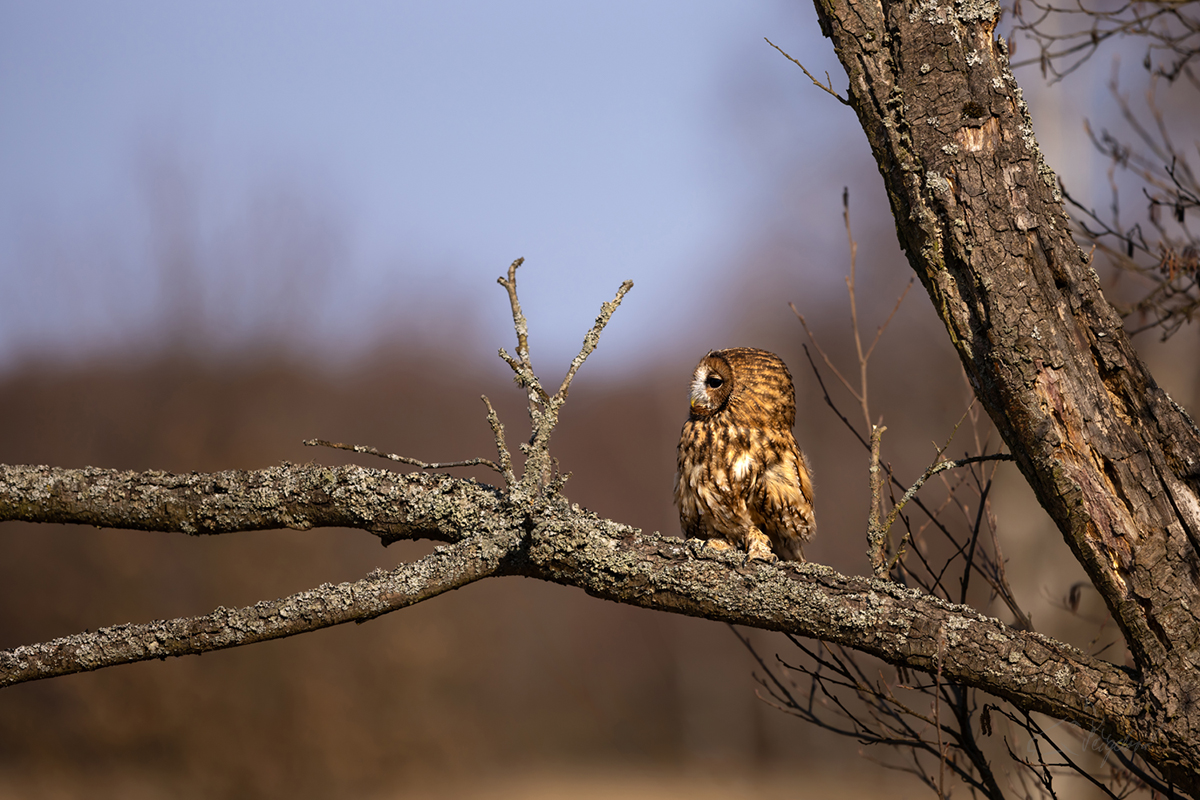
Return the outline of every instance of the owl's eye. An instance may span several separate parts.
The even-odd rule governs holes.
[[[706,385],[711,388],[718,388],[723,385],[724,381],[718,374],[709,374],[705,381]]]

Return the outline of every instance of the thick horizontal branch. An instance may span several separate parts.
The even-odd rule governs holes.
[[[1134,716],[1139,685],[1132,673],[1035,633],[1017,631],[966,606],[957,606],[886,581],[844,576],[820,566],[745,562],[740,552],[720,553],[699,543],[641,533],[561,502],[538,510],[509,507],[496,490],[472,481],[421,474],[404,475],[355,467],[327,468],[308,465],[277,467],[259,471],[180,475],[24,467],[0,467],[0,518],[206,533],[274,527],[310,528],[321,524],[360,527],[388,538],[419,537],[460,543],[391,573],[377,573],[357,583],[319,589],[237,611],[220,610],[204,617],[113,628],[0,653],[0,685],[138,660],[219,649],[373,617],[491,574],[517,574],[577,587],[609,600],[841,643],[898,665],[925,671],[940,669],[944,678],[988,691],[1026,709],[1039,711],[1089,727],[1138,738]]]
[[[122,664],[196,654],[290,636],[353,621],[363,622],[492,575],[520,540],[516,534],[478,536],[451,546],[441,547],[427,557],[389,571],[377,570],[355,583],[326,584],[309,591],[239,609],[218,608],[208,615],[137,625],[119,625],[0,652],[0,687]]]
[[[420,473],[404,474],[355,466],[285,465],[261,470],[178,474],[155,471],[131,472],[92,468],[75,469],[0,465],[0,519],[47,523],[74,523],[103,527],[207,535],[286,528],[304,530],[319,527],[358,528],[380,535],[386,545],[400,539],[429,539],[454,543],[469,534],[487,531],[503,502],[497,489],[473,481]]]

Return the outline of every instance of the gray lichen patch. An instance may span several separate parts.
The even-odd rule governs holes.
[[[1001,6],[994,0],[954,0],[958,19],[964,23],[971,23],[981,21],[990,21],[998,18],[1001,13]]]
[[[922,19],[931,24],[944,24],[946,20],[942,9],[940,9],[936,0],[921,0],[912,6],[908,15],[910,23],[916,22],[918,19]]]
[[[933,170],[928,170],[925,176],[927,186],[936,193],[947,194],[952,194],[952,186],[950,182],[938,172]]]

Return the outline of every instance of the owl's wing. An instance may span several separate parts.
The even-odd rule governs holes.
[[[787,449],[778,461],[765,470],[761,478],[757,509],[761,527],[771,540],[780,556],[789,560],[803,560],[802,547],[815,533],[811,480],[802,456],[798,450]]]

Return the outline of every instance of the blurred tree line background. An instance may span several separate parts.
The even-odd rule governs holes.
[[[752,659],[726,626],[596,601],[573,589],[512,579],[488,581],[369,623],[195,658],[148,663],[14,687],[0,693],[0,796],[391,796],[405,790],[435,796],[521,794],[616,786],[657,796],[790,796],[834,785],[846,796],[923,796],[925,790],[861,757],[856,742],[826,737],[756,699]],[[345,289],[342,265],[353,250],[353,228],[312,184],[276,177],[236,201],[235,224],[215,228],[200,185],[203,169],[165,142],[150,142],[131,169],[147,212],[134,229],[95,235],[34,221],[21,261],[1,266],[0,333],[16,344],[0,377],[0,462],[182,471],[256,468],[282,461],[344,463],[346,454],[300,446],[309,437],[364,444],[430,461],[489,456],[492,444],[478,396],[487,393],[517,439],[524,406],[494,351],[512,345],[479,321],[504,310],[501,289],[471,287],[427,302],[437,265],[406,264],[384,292],[369,287],[351,307],[377,331],[367,344],[343,353],[325,343],[331,295]],[[865,573],[866,453],[828,407],[804,353],[804,332],[787,304],[793,301],[842,371],[855,369],[845,286],[848,253],[841,227],[841,185],[848,184],[858,250],[858,314],[868,336],[885,319],[909,278],[862,134],[836,155],[763,141],[778,129],[757,123],[778,103],[832,110],[831,99],[803,86],[807,79],[781,61],[779,82],[750,92],[736,75],[726,90],[731,134],[753,159],[783,152],[762,169],[772,176],[743,220],[724,271],[694,310],[696,335],[601,349],[576,381],[555,439],[570,498],[599,514],[650,530],[678,531],[671,486],[688,375],[707,349],[746,344],[773,350],[787,360],[797,383],[797,437],[815,468],[819,533],[807,556],[845,573]],[[171,535],[8,523],[0,527],[0,648],[112,624],[196,614],[356,577],[418,556],[426,546],[403,542],[382,550],[373,537],[350,531],[270,532],[195,539]],[[906,298],[871,361],[872,410],[889,426],[883,456],[905,482],[917,477],[966,411],[972,394],[923,292]],[[1014,586],[1042,632],[1094,651],[1117,638],[1080,571],[1013,467],[1002,467],[990,499]],[[1051,166],[1093,207],[1104,207],[1109,189],[1078,150],[1089,146],[1080,117],[1050,112],[1061,83],[1030,99]],[[1200,408],[1200,357],[1194,325],[1164,341],[1151,329],[1138,340],[1157,378],[1194,416]],[[77,343],[31,334],[35,319],[101,318],[112,335]],[[1200,109],[1171,86],[1160,86],[1157,103],[1193,143]],[[948,456],[998,438],[985,419],[965,421]],[[1106,287],[1133,306],[1142,295],[1135,276],[1100,266]],[[1120,106],[1097,101],[1091,126],[1121,129]],[[521,277],[527,286],[566,266],[528,262]],[[759,651],[789,653],[785,638],[752,631]],[[1111,62],[1095,59],[1085,85],[1102,86]],[[849,413],[854,402],[823,372],[836,404]],[[137,266],[105,236],[135,241]],[[980,585],[974,605],[1004,618]],[[1057,152],[1092,172],[1072,174],[1054,158]],[[497,276],[518,253],[496,253]],[[530,308],[535,358],[539,345],[537,310]],[[1144,202],[1130,199],[1126,217],[1141,213]],[[967,506],[957,520],[966,529],[975,510]],[[1039,79],[1017,73],[1031,95]],[[836,231],[812,247],[813,230]],[[930,504],[946,489],[930,483]],[[622,367],[631,349],[648,350]]]

